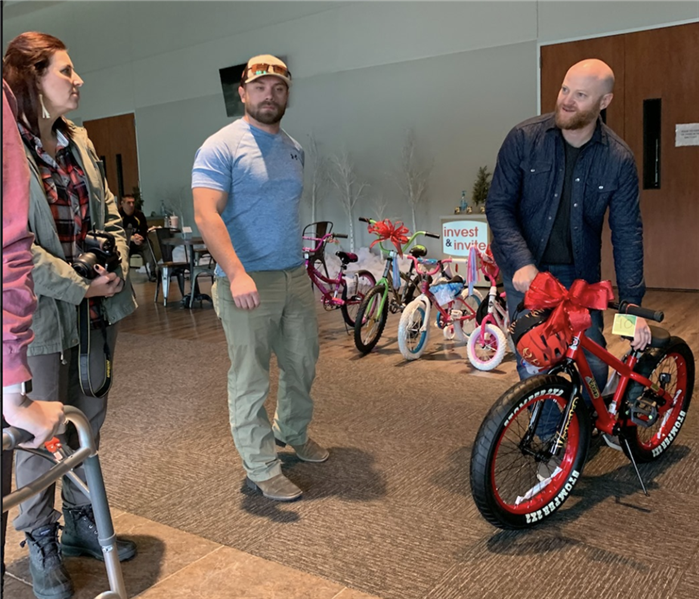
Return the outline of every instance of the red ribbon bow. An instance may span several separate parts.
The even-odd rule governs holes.
[[[407,234],[410,231],[405,227],[401,221],[396,221],[395,225],[388,219],[369,225],[368,232],[377,235],[377,239],[371,243],[370,248],[383,241],[390,240],[397,249],[398,255],[402,257],[402,247],[408,240]]]
[[[525,295],[524,302],[526,308],[531,310],[544,309],[554,309],[544,327],[544,334],[548,335],[560,332],[564,334],[567,342],[571,341],[575,333],[586,330],[592,323],[589,309],[605,310],[608,306],[608,302],[614,299],[611,282],[606,280],[592,285],[580,279],[575,280],[568,291],[550,272],[540,272],[534,279]]]

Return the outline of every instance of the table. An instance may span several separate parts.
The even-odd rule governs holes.
[[[205,245],[202,237],[171,237],[163,239],[163,243],[173,247],[178,246],[184,246],[190,265],[190,293],[182,299],[184,306],[191,309],[194,301],[208,301],[213,303],[211,297],[207,294],[200,294],[195,274],[196,262],[195,255],[197,252],[201,253],[201,250],[195,250],[193,246],[198,245]]]

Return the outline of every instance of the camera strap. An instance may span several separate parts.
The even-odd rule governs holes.
[[[90,373],[91,335],[91,324],[89,303],[89,299],[85,298],[81,303],[78,309],[79,347],[79,365],[80,383],[83,394],[99,398],[104,396],[110,389],[112,382],[112,362],[111,353],[107,338],[107,328],[103,317],[100,315],[99,322],[104,342],[103,349],[105,363],[104,366],[104,383],[95,391],[92,384],[92,378]]]

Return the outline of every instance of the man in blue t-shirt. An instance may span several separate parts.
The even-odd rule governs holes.
[[[262,55],[251,58],[243,72],[239,93],[245,108],[245,115],[208,138],[196,154],[192,177],[195,219],[201,234],[218,265],[213,292],[215,307],[226,334],[231,365],[228,376],[228,399],[231,429],[247,475],[247,485],[273,500],[290,501],[299,498],[303,492],[283,474],[275,446],[289,444],[303,462],[324,462],[330,453],[307,436],[307,429],[312,417],[313,401],[310,395],[318,353],[318,331],[313,294],[303,266],[299,204],[303,187],[304,152],[300,145],[279,127],[287,105],[291,76],[284,62],[272,55]],[[272,351],[276,356],[280,371],[277,407],[272,427],[264,407],[270,386],[269,365]]]

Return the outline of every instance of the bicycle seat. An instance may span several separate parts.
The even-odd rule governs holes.
[[[343,264],[355,263],[359,260],[356,254],[349,252],[339,251],[335,253],[341,260]]]
[[[651,341],[648,347],[655,348],[662,348],[668,346],[670,342],[671,338],[670,333],[666,330],[662,328],[650,325],[649,326],[651,333]],[[625,339],[632,340],[634,337],[623,336]]]
[[[410,254],[416,258],[418,258],[425,257],[427,254],[427,250],[424,246],[418,245],[413,247],[410,250]]]
[[[464,283],[464,279],[460,275],[456,274],[449,280],[449,283]]]

